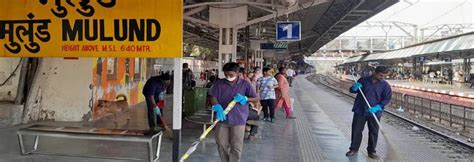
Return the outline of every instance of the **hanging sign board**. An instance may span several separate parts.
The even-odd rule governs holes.
[[[300,41],[301,39],[301,22],[299,21],[283,21],[281,22],[277,22],[276,27],[276,40],[279,41]]]
[[[80,1],[62,0],[30,0],[26,1],[8,0],[1,0],[0,5],[0,57],[138,57],[171,58],[182,57],[182,19],[183,6],[182,1],[172,0],[84,0]]]

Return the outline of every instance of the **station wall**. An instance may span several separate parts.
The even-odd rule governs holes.
[[[92,65],[92,58],[83,58],[75,60],[67,60],[60,58],[44,58],[40,70],[37,72],[39,84],[38,94],[42,97],[38,100],[42,104],[35,108],[39,109],[38,120],[44,120],[53,119],[57,121],[80,121],[82,116],[87,113],[90,109],[88,106],[89,100],[91,96],[89,86],[92,82],[92,77],[90,72]],[[35,119],[35,117],[31,115],[30,119]]]
[[[114,101],[119,94],[125,95],[130,106],[132,107],[144,101],[142,90],[147,79],[152,76],[158,75],[160,71],[173,71],[173,59],[155,59],[133,58],[82,58],[74,59],[52,58],[43,58],[39,67],[27,101],[23,115],[23,123],[40,120],[71,121],[84,121],[98,120],[104,117],[103,111],[98,111],[98,100],[105,100]],[[4,86],[0,86],[0,101],[14,101],[19,80],[20,67],[15,75],[10,82]],[[2,58],[0,61],[0,81],[2,81],[14,70],[20,59],[14,58]],[[217,68],[217,62],[189,59],[184,59],[184,62],[188,62],[198,78],[199,72],[209,69]]]
[[[93,110],[92,119],[96,120],[100,119],[106,115],[99,111],[97,103],[98,100],[103,100],[114,101],[118,95],[122,94],[126,96],[130,106],[133,106],[145,100],[141,92],[145,83],[148,78],[146,74],[147,72],[147,60],[140,58],[98,58],[93,60],[94,66],[92,72],[93,84],[93,105],[92,103]]]
[[[0,102],[10,102],[14,101],[17,93],[18,84],[20,76],[21,67],[20,62],[20,58],[0,58],[0,98]],[[13,73],[15,74],[7,81],[6,82],[7,78]],[[17,66],[19,66],[17,70],[15,72],[15,70]],[[5,83],[2,87],[1,85],[5,82]]]

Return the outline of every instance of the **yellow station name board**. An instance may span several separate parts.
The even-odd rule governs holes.
[[[167,58],[182,57],[182,6],[182,0],[20,0],[0,0],[0,57],[144,57]]]

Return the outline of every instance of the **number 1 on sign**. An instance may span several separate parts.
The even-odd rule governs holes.
[[[292,24],[285,24],[282,30],[285,31],[287,31],[287,39],[291,39],[293,37],[292,34],[292,27],[293,29]]]

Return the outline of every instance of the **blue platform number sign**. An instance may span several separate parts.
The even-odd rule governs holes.
[[[276,35],[277,41],[300,41],[301,39],[301,22],[299,21],[283,21],[281,22],[277,22],[276,27]]]

